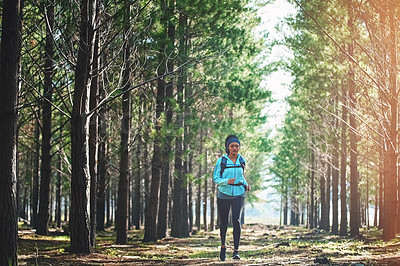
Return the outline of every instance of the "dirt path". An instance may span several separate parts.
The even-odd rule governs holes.
[[[219,247],[219,231],[201,232],[188,238],[182,239],[168,237],[155,243],[142,243],[143,231],[130,231],[129,245],[115,245],[115,236],[113,231],[98,234],[96,247],[91,255],[68,255],[69,239],[65,236],[42,237],[31,234],[20,235],[19,246],[19,255],[20,265],[159,265],[351,265],[355,266],[364,265],[400,265],[400,241],[383,242],[379,240],[381,232],[374,230],[362,230],[362,235],[357,239],[344,238],[325,233],[317,230],[308,230],[302,227],[283,227],[263,225],[243,225],[242,238],[240,249],[241,261],[235,261],[230,258],[233,249],[230,242],[228,242],[228,259],[224,262],[218,261]],[[232,242],[232,229],[228,229],[228,240]]]

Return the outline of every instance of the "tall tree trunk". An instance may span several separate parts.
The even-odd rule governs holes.
[[[112,213],[111,204],[112,200],[111,199],[111,192],[110,185],[108,186],[106,186],[105,196],[105,200],[107,204],[106,207],[106,227],[112,226],[111,225],[112,221],[111,220],[111,211]]]
[[[167,232],[168,210],[168,197],[170,178],[170,162],[171,144],[173,140],[171,134],[167,134],[165,144],[164,142],[162,153],[162,167],[160,191],[160,199],[157,228],[157,238],[160,239],[166,236]],[[161,2],[167,6],[163,11],[165,15],[164,18],[164,22],[166,42],[161,45],[160,50],[163,57],[159,59],[161,65],[167,65],[167,69],[160,67],[160,71],[159,75],[164,74],[165,70],[168,72],[172,72],[174,67],[174,61],[170,57],[165,63],[164,48],[167,54],[171,54],[174,48],[175,34],[175,26],[172,20],[174,9],[174,1],[169,0]],[[174,85],[172,77],[166,84],[166,77],[160,80],[159,86],[165,86],[165,113],[166,117],[165,126],[168,129],[172,123],[173,115],[172,103],[173,97],[173,87]]]
[[[157,239],[160,239],[166,237],[167,229],[167,211],[168,211],[167,207],[168,203],[167,198],[168,200],[169,180],[169,166],[170,142],[168,141],[164,142],[160,140],[159,144],[160,146],[160,151],[161,155],[160,160],[161,160],[160,164],[160,183],[159,200],[158,215],[154,216],[154,220],[156,216],[158,220],[157,225],[156,234]],[[163,92],[161,101],[162,109],[164,109],[165,95],[164,97],[165,88],[166,84],[164,78],[158,80],[158,91]]]
[[[71,211],[70,220],[71,242],[70,253],[74,254],[81,253],[91,253],[90,236],[90,229],[88,208],[89,204],[90,182],[88,163],[88,126],[89,98],[91,79],[90,75],[95,23],[95,15],[96,0],[81,0],[81,13],[80,36],[78,58],[75,73],[75,83],[71,123],[71,141],[72,165],[71,188]]]
[[[68,200],[68,196],[67,194],[64,198],[64,221],[67,222],[69,220],[68,209],[69,204]]]
[[[289,210],[288,203],[288,193],[286,185],[284,185],[283,203],[283,225],[288,225],[288,208]]]
[[[296,225],[296,203],[297,205],[295,197],[292,195],[291,194],[290,201],[290,220],[289,224],[292,225]]]
[[[107,108],[103,106],[99,109],[98,120],[98,141],[99,139],[98,148],[98,153],[97,176],[98,180],[97,185],[96,211],[96,227],[97,231],[104,231],[105,219],[106,221],[105,212],[105,208],[106,198],[105,194],[106,186],[106,175],[107,171],[106,164],[107,164],[106,153],[107,145],[106,147],[107,125]],[[99,84],[99,94],[101,98],[105,98],[105,89],[101,81]]]
[[[18,74],[20,58],[22,13],[19,0],[3,0],[1,48],[0,46],[0,151],[0,193],[1,197],[0,204],[0,265],[9,265],[13,266],[18,264],[17,255],[17,222],[16,189],[17,175],[16,162],[17,158],[16,151],[16,140],[17,129],[16,124],[18,115],[16,110],[18,89]]]
[[[22,218],[26,220],[28,217],[27,213],[28,203],[28,189],[29,191],[28,187],[25,186],[24,189],[23,205],[22,212]]]
[[[379,201],[379,185],[380,184],[376,183],[375,188],[374,206],[374,225],[372,226],[377,227],[378,227],[378,217]]]
[[[147,214],[149,212],[150,206],[150,195],[151,187],[150,189],[151,183],[151,177],[150,170],[152,170],[146,167],[144,170],[144,184],[143,199],[144,197],[143,206],[144,214],[142,214],[142,220],[144,220],[144,222],[145,228],[148,221]],[[149,159],[149,155],[148,150],[149,152],[150,146],[146,144],[149,140],[147,134],[144,138],[143,146],[142,147],[144,151],[143,152],[143,156],[144,160],[143,165],[151,165],[151,161]],[[149,132],[147,127],[148,127],[146,124],[146,128],[145,132]]]
[[[128,39],[130,34],[128,34],[125,39],[124,59],[125,65],[123,72],[123,86],[122,86],[124,93],[122,99],[122,110],[123,112],[121,124],[121,134],[120,157],[120,175],[118,185],[118,200],[116,218],[116,227],[117,233],[116,244],[127,244],[128,214],[129,190],[129,149],[130,141],[131,119],[131,102],[130,91],[126,91],[131,87],[130,80],[130,45]],[[129,12],[129,5],[126,6],[127,12]],[[127,28],[125,32],[130,32]]]
[[[389,51],[390,65],[389,69],[390,91],[389,99],[390,113],[390,124],[388,129],[389,135],[389,140],[386,146],[388,159],[387,172],[384,177],[384,217],[390,217],[390,219],[383,219],[383,240],[387,241],[395,238],[397,221],[397,180],[398,182],[397,173],[398,175],[397,166],[398,161],[396,149],[398,148],[397,140],[398,114],[397,68],[397,43],[396,39],[397,25],[395,18],[396,4],[389,4],[389,22],[390,26],[389,43]]]
[[[189,175],[191,174],[192,168],[193,151],[191,151],[190,146],[192,142],[192,131],[190,130],[192,125],[190,117],[191,117],[191,109],[193,104],[192,97],[193,99],[192,90],[192,86],[188,82],[188,77],[185,70],[184,73],[184,109],[183,124],[184,128],[183,149],[183,154],[187,154],[184,158],[183,169],[184,170],[183,175],[185,178],[185,183],[187,183],[188,194],[187,198],[188,226],[189,233],[192,231],[193,223],[193,215],[192,192],[192,183],[189,179]],[[188,45],[189,43],[189,37],[186,31],[186,25],[184,25],[185,29],[184,35],[185,35],[183,42],[182,42],[184,46],[183,51],[183,61],[186,61]],[[181,22],[186,24],[188,22]]]
[[[32,220],[31,224],[33,228],[37,229],[37,218],[38,210],[39,188],[39,175],[40,153],[40,146],[39,142],[40,134],[40,122],[38,118],[36,119],[35,128],[35,133],[34,137],[35,141],[35,148],[33,172],[32,196],[32,203],[31,201],[32,209]],[[38,117],[40,116],[39,114]]]
[[[111,214],[110,218],[110,222],[111,226],[115,221],[116,217],[117,199],[117,193],[116,189],[113,188],[111,191],[111,210],[110,214]]]
[[[378,43],[378,57],[382,59],[382,63],[381,64],[383,69],[381,75],[379,75],[379,82],[382,87],[379,92],[380,105],[380,109],[381,113],[386,115],[387,111],[387,83],[388,61],[387,63],[388,54],[387,47],[389,46],[388,42],[387,29],[387,2],[382,2],[379,9],[379,16],[380,40],[384,40],[383,46],[381,42]],[[380,144],[382,148],[379,149],[379,159],[380,157],[379,166],[380,169],[379,174],[379,226],[378,224],[379,229],[383,229],[384,215],[384,198],[383,194],[384,186],[384,177],[387,173],[388,166],[387,161],[388,157],[386,154],[387,141],[388,141],[387,137],[385,136],[385,132],[388,127],[388,118],[383,120],[382,125],[379,130],[380,134],[385,137],[382,138]]]
[[[157,234],[158,240],[166,236],[168,216],[168,200],[169,194],[170,172],[170,156],[171,150],[172,136],[168,134],[166,137],[166,142],[163,146],[163,155],[161,180],[160,195],[160,203],[158,217],[158,225]],[[171,103],[173,96],[173,82],[169,81],[166,87],[166,99],[165,103],[166,113],[166,127],[169,128],[172,122],[173,116],[172,103]],[[168,66],[171,67],[171,72],[173,66]],[[170,63],[167,64],[170,65]]]
[[[315,174],[315,157],[314,150],[311,149],[311,167],[310,174],[311,178],[310,185],[310,198],[309,223],[310,229],[312,229],[316,227],[316,225],[314,222],[314,200]]]
[[[206,172],[207,160],[207,150],[205,150],[204,153],[205,154],[204,167],[205,168],[203,173],[202,178],[204,178],[204,182],[203,199],[203,218],[204,230],[207,231],[208,231],[207,213],[208,207],[208,179],[206,175],[204,173]]]
[[[167,223],[169,228],[171,228],[173,212],[173,207],[172,209],[173,203],[174,185],[174,178],[170,178],[170,191],[168,199],[168,219]],[[172,174],[171,177],[173,176]]]
[[[90,232],[91,246],[94,247],[95,245],[96,225],[97,205],[97,186],[98,174],[97,170],[98,156],[98,114],[96,110],[90,118],[89,133],[89,160],[90,182]],[[100,37],[98,33],[95,36],[93,55],[92,78],[91,82],[90,93],[89,106],[90,110],[96,109],[99,99],[99,39]],[[98,12],[99,7],[95,8]]]
[[[52,185],[50,185],[50,201],[49,214],[49,218],[48,222],[50,223],[53,222],[53,218],[54,202],[54,186]]]
[[[320,193],[321,211],[321,219],[320,221],[319,228],[326,230],[327,209],[326,198],[326,176],[325,174],[321,174],[320,179]],[[322,168],[325,169],[325,167]]]
[[[61,217],[62,209],[61,211],[62,191],[61,173],[62,169],[62,162],[61,153],[58,153],[58,168],[59,172],[57,174],[56,194],[56,211],[55,218],[57,225],[58,228],[61,228]],[[62,138],[62,137],[63,136],[59,137]]]
[[[188,216],[187,193],[187,182],[185,173],[183,160],[184,156],[184,143],[183,134],[176,137],[175,168],[174,193],[173,202],[173,213],[171,229],[171,236],[180,237],[185,237],[189,236]],[[179,34],[179,55],[182,60],[181,64],[184,63],[186,59],[187,45],[187,38],[186,34],[187,28],[187,16],[181,12],[179,15],[179,24],[178,28]],[[181,107],[183,107],[184,91],[184,87],[186,85],[186,70],[181,70],[179,74],[177,86],[177,104]],[[184,127],[184,114],[178,113],[176,118],[178,131]]]
[[[210,231],[214,231],[216,226],[215,225],[215,211],[216,187],[214,182],[213,181],[211,186],[210,201],[210,213],[211,211],[210,220]],[[243,214],[244,216],[244,212],[243,210]],[[243,221],[242,223],[244,223]]]
[[[332,162],[332,227],[331,232],[334,234],[338,234],[339,226],[339,190],[338,192],[339,186],[339,143],[338,138],[339,138],[338,134],[339,130],[339,122],[337,118],[334,118],[335,136],[333,145]],[[335,114],[336,112],[336,117],[338,116],[338,112],[336,108]],[[338,99],[336,97],[336,103],[338,103]]]
[[[202,185],[201,187],[202,169],[202,164],[200,161],[198,168],[198,173],[196,181],[197,185],[198,183],[197,190],[197,194],[195,208],[195,217],[196,215],[195,223],[197,230],[201,231],[201,201],[202,203],[201,197],[201,193]],[[200,130],[199,147],[198,154],[202,154],[203,152],[203,131],[202,129]]]
[[[142,211],[141,196],[142,189],[141,186],[141,176],[142,159],[141,154],[142,156],[141,147],[143,146],[142,141],[142,129],[138,134],[137,138],[136,151],[136,170],[135,175],[133,199],[132,210],[132,223],[136,230],[140,230],[140,220]],[[143,123],[142,114],[143,104],[140,97],[138,106],[139,108],[138,115],[138,119],[139,123]]]
[[[347,180],[346,176],[347,160],[347,139],[346,135],[347,123],[347,97],[346,88],[344,85],[342,88],[342,99],[343,105],[342,103],[341,130],[341,153],[340,160],[341,158],[340,167],[340,203],[341,209],[340,232],[340,236],[347,236],[347,225],[348,221],[347,216]]]
[[[145,232],[143,242],[152,242],[157,240],[157,217],[159,201],[159,193],[160,181],[162,169],[163,161],[162,152],[163,150],[161,138],[161,133],[162,125],[160,120],[162,114],[164,110],[165,86],[163,80],[159,79],[158,83],[156,101],[156,118],[155,123],[156,135],[154,141],[154,148],[152,160],[151,165],[152,173],[150,193],[150,201],[151,202],[146,202],[146,207],[148,203],[149,208],[146,208],[146,214]]]
[[[326,206],[326,217],[325,226],[325,230],[328,231],[330,230],[330,210],[331,206],[330,202],[331,198],[331,188],[332,170],[332,166],[329,161],[328,165],[328,169],[326,183]]]
[[[384,187],[383,187],[384,167],[384,157],[382,148],[381,151],[381,158],[380,162],[381,168],[379,175],[379,222],[378,227],[379,229],[383,229],[384,213],[384,208],[383,193]]]
[[[356,89],[355,78],[355,72],[354,67],[351,63],[348,75],[349,98],[350,114],[349,112],[350,130],[350,236],[359,236],[360,218],[360,205],[359,200],[358,181],[359,177],[357,163],[358,159],[357,142],[357,127],[355,115],[356,109],[356,103],[357,101],[355,93]],[[352,1],[347,1],[349,17],[348,24],[351,33],[354,34],[353,15],[353,8]],[[354,57],[354,45],[353,40],[351,40],[348,48],[348,52],[351,57]]]
[[[192,232],[193,230],[193,188],[193,184],[190,180],[189,182],[188,187],[188,210],[189,228],[189,232]],[[193,154],[191,151],[188,156],[187,174],[191,174],[193,169],[192,170],[193,165],[192,164],[193,158]]]
[[[367,158],[367,162],[366,183],[366,199],[365,203],[366,215],[366,220],[367,230],[371,229],[370,228],[370,226],[369,219],[370,221],[369,214],[369,196],[370,192],[369,178],[369,162]],[[367,142],[367,155],[368,153],[368,140]]]
[[[42,139],[42,157],[41,172],[40,193],[39,212],[38,214],[37,233],[41,235],[47,235],[48,233],[50,194],[50,183],[52,174],[51,167],[51,158],[52,116],[52,100],[53,86],[52,81],[54,69],[53,63],[54,59],[54,47],[52,34],[54,25],[54,4],[51,0],[47,7],[46,40],[45,50],[44,85],[43,116]]]

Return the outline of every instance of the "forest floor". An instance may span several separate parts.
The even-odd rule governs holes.
[[[227,260],[223,262],[219,261],[219,230],[209,232],[201,231],[189,237],[183,239],[168,237],[153,243],[142,243],[143,230],[135,230],[129,231],[128,245],[115,245],[115,233],[111,230],[97,234],[97,242],[92,254],[88,255],[72,255],[68,253],[69,245],[69,237],[55,232],[46,237],[36,235],[27,230],[19,230],[19,265],[168,265],[351,265],[355,266],[366,265],[400,265],[400,239],[387,242],[381,241],[381,231],[374,229],[368,230],[364,229],[358,238],[340,237],[318,230],[309,230],[302,227],[282,226],[256,225],[243,225],[240,249],[241,261],[235,261],[230,258],[233,250],[232,235],[232,227],[228,231],[228,239]]]

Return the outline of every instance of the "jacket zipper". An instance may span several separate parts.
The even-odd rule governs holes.
[[[236,178],[236,167],[232,168],[234,169],[234,178]],[[233,197],[234,193],[235,186],[232,186],[232,195]],[[235,161],[234,166],[236,166],[236,162]]]

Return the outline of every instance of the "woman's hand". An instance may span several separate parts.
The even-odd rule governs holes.
[[[245,191],[250,191],[251,190],[251,186],[249,184],[245,186]]]
[[[227,183],[231,185],[233,185],[235,182],[236,178],[231,178],[229,179],[228,179]]]

